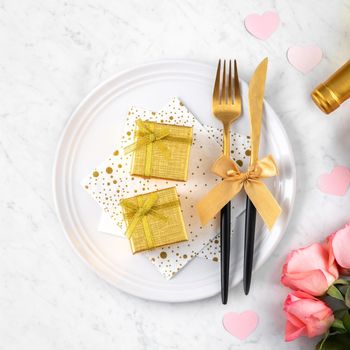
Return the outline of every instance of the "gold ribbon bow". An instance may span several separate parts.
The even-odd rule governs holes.
[[[126,216],[132,218],[127,228],[126,233],[127,238],[130,239],[135,231],[137,225],[141,220],[144,232],[144,233],[148,248],[151,249],[155,247],[151,229],[147,219],[148,216],[153,216],[166,223],[168,221],[167,217],[159,213],[157,209],[162,209],[177,205],[179,201],[174,201],[158,205],[155,205],[158,199],[158,194],[154,192],[147,195],[146,201],[142,202],[141,196],[137,197],[137,204],[131,203],[126,200],[122,200],[120,204],[122,207],[127,209]]]
[[[132,144],[125,147],[123,152],[126,154],[133,152],[142,147],[146,147],[145,168],[145,176],[147,177],[151,176],[152,153],[153,145],[156,141],[158,143],[160,151],[168,158],[170,157],[170,153],[167,147],[163,144],[162,140],[169,136],[169,129],[164,125],[161,126],[161,129],[156,131],[152,126],[147,126],[145,122],[140,119],[136,119],[136,123],[138,130],[136,134],[138,140]]]
[[[133,152],[142,147],[146,147],[145,162],[144,172],[144,176],[148,177],[151,176],[152,154],[153,150],[153,146],[156,142],[160,151],[167,159],[171,159],[171,152],[166,145],[164,141],[170,141],[186,143],[192,143],[192,137],[186,138],[188,137],[171,136],[169,127],[167,125],[163,125],[159,123],[150,123],[146,124],[146,122],[140,119],[136,119],[136,124],[138,129],[136,135],[137,141],[129,145],[124,148],[124,153],[127,154]]]
[[[130,239],[139,221],[142,221],[142,224],[148,248],[153,248],[155,245],[152,236],[152,234],[147,218],[148,215],[153,215],[161,220],[166,221],[166,217],[158,213],[154,208],[155,204],[158,200],[158,196],[155,192],[148,195],[146,200],[145,200],[142,205],[140,196],[137,198],[138,202],[138,205],[129,202],[124,199],[121,203],[122,207],[129,209],[127,213],[128,216],[132,217],[131,221],[127,228],[126,233],[127,238]]]
[[[202,224],[205,224],[212,218],[234,197],[244,188],[246,193],[263,219],[268,228],[271,229],[281,212],[281,208],[265,184],[260,179],[267,178],[278,175],[278,170],[272,155],[259,160],[253,165],[250,166],[247,172],[241,173],[235,162],[226,156],[222,156],[213,164],[212,171],[224,180],[216,186],[198,203],[197,207]]]

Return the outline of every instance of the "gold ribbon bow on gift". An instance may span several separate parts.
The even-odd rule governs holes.
[[[170,157],[170,153],[167,147],[163,144],[162,140],[169,136],[169,128],[165,125],[161,125],[160,130],[154,130],[154,127],[150,126],[153,124],[146,125],[146,123],[140,119],[136,119],[136,124],[138,129],[136,133],[137,141],[125,147],[124,150],[125,154],[133,152],[142,147],[147,147],[151,149],[146,153],[151,155],[152,147],[153,143],[158,142],[159,147],[164,156],[168,158]],[[147,158],[152,158],[147,156],[146,157],[146,164],[147,162]]]
[[[213,164],[212,171],[224,180],[216,186],[198,203],[197,207],[202,224],[206,224],[211,219],[234,197],[244,188],[246,193],[263,219],[270,230],[281,213],[281,208],[265,184],[260,179],[276,176],[279,172],[272,156],[269,156],[257,161],[255,164],[250,166],[247,172],[240,172],[235,162],[226,156],[222,156]]]
[[[136,119],[136,124],[138,129],[136,133],[137,140],[133,144],[129,145],[124,148],[124,153],[127,154],[135,151],[143,147],[147,147],[146,148],[144,175],[148,178],[151,174],[152,156],[153,146],[156,142],[158,148],[165,158],[170,159],[171,157],[171,153],[169,149],[165,144],[164,141],[170,141],[188,143],[192,143],[192,138],[187,138],[175,136],[170,136],[170,131],[168,126],[157,123],[150,123],[146,124],[146,122],[140,119]]]
[[[144,233],[148,248],[151,249],[155,247],[155,244],[153,238],[152,231],[148,222],[147,217],[149,216],[153,216],[166,223],[168,221],[167,217],[158,212],[159,209],[162,209],[177,205],[179,201],[174,201],[158,205],[156,205],[158,198],[158,193],[151,193],[147,195],[146,201],[142,202],[141,196],[137,197],[137,204],[131,203],[126,200],[122,200],[120,204],[124,209],[128,209],[125,211],[127,217],[132,218],[127,228],[126,233],[127,238],[130,239],[135,231],[137,225],[141,220],[144,232]]]

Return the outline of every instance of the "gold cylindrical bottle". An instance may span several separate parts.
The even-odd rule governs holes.
[[[350,59],[327,80],[316,87],[312,93],[311,96],[316,105],[324,112],[328,114],[332,112],[339,107],[341,103],[350,98]]]

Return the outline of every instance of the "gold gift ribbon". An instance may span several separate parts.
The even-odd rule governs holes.
[[[147,195],[146,200],[142,203],[141,197],[137,197],[137,205],[129,202],[126,200],[121,200],[121,206],[126,208],[130,210],[126,214],[127,217],[133,218],[127,228],[126,233],[127,238],[130,239],[134,232],[139,221],[142,221],[142,224],[148,248],[151,249],[155,247],[154,240],[153,242],[152,232],[147,219],[147,216],[151,215],[167,223],[168,218],[158,212],[158,209],[162,209],[171,207],[177,205],[179,201],[174,201],[166,203],[159,205],[155,205],[158,199],[158,193],[151,193]]]
[[[235,162],[228,157],[222,156],[213,164],[212,171],[224,180],[211,190],[197,205],[200,219],[203,225],[211,219],[234,197],[244,188],[245,192],[252,202],[258,212],[269,229],[271,230],[282,211],[279,205],[267,187],[262,181],[263,178],[268,178],[278,175],[278,169],[272,156],[268,156],[262,159],[258,158],[261,128],[261,113],[254,113],[251,110],[250,117],[251,139],[251,152],[250,165],[248,171],[242,173]]]
[[[270,230],[281,213],[281,208],[265,184],[260,179],[267,178],[278,175],[278,170],[272,155],[259,160],[253,165],[250,166],[247,172],[240,172],[235,162],[226,156],[222,156],[213,164],[212,171],[224,180],[213,188],[197,205],[197,207],[202,224],[204,225],[211,219],[234,197],[240,192],[243,188],[267,226]]]
[[[185,138],[170,136],[169,128],[165,125],[160,125],[160,130],[155,130],[153,124],[146,125],[146,123],[140,119],[136,119],[136,123],[138,130],[136,134],[137,141],[129,145],[124,148],[124,153],[127,154],[133,152],[142,147],[146,147],[145,166],[144,176],[148,177],[151,175],[152,155],[153,144],[157,142],[161,152],[166,158],[170,158],[171,155],[169,150],[163,142],[165,140],[179,142],[192,143],[192,138]]]

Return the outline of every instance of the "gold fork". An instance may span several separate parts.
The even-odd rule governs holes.
[[[232,78],[231,59],[229,63],[228,83],[226,83],[226,60],[223,62],[222,82],[220,85],[221,69],[221,60],[219,60],[216,75],[212,101],[212,111],[215,117],[223,123],[223,149],[224,155],[230,157],[230,127],[233,121],[239,118],[242,109],[241,104],[241,98],[238,74],[236,60],[234,60],[234,76],[233,83],[234,87],[232,89]],[[229,201],[221,211],[220,221],[221,265],[221,296],[223,304],[227,304],[229,283],[230,253],[231,218],[231,204]]]

